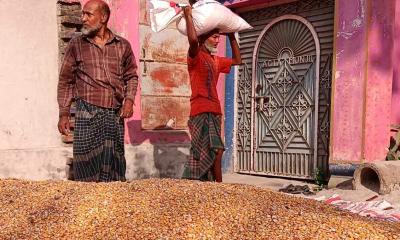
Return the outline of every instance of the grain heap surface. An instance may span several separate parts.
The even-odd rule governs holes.
[[[372,220],[338,210],[331,206],[312,200],[295,197],[251,186],[226,184],[204,183],[193,181],[162,179],[135,180],[128,183],[80,183],[68,181],[52,181],[36,182],[16,180],[0,180],[0,239],[173,239],[334,239],[400,239],[400,224]]]

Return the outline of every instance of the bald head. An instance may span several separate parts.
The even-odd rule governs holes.
[[[82,10],[82,26],[81,30],[82,34],[88,37],[93,37],[100,33],[104,32],[107,28],[107,24],[110,16],[110,10],[108,6],[104,1],[100,0],[89,0],[84,6]]]
[[[95,9],[99,11],[104,15],[105,15],[107,20],[106,22],[108,22],[110,15],[110,9],[108,5],[105,1],[101,0],[90,0],[84,5],[84,9],[86,7],[90,7]]]

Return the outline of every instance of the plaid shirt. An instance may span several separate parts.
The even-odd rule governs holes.
[[[137,67],[133,53],[129,42],[125,39],[113,34],[110,30],[111,37],[102,49],[92,40],[83,36],[77,37],[71,40],[67,48],[62,66],[60,71],[58,87],[58,97],[59,111],[60,116],[68,116],[72,100],[75,97],[80,98],[91,104],[101,107],[108,108],[116,108],[121,106],[124,99],[130,99],[134,101],[138,83]]]

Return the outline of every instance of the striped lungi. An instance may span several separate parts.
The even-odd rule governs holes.
[[[110,182],[108,181],[125,181],[126,161],[124,155],[124,123],[123,119],[119,117],[119,109],[111,109],[98,107],[90,104],[78,98],[76,104],[76,108],[73,149],[73,164],[74,180],[81,181]]]
[[[189,161],[186,163],[184,172],[182,177],[187,179],[204,180],[213,180],[214,178],[212,169],[218,150],[224,150],[224,145],[221,136],[221,115],[217,115],[212,113],[203,113],[189,118],[188,125],[191,137],[191,145]]]

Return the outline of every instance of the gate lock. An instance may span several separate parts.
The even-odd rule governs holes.
[[[255,97],[256,107],[256,111],[262,111],[264,108],[264,104],[268,103],[270,102],[270,98],[272,97],[268,96],[257,96]]]

